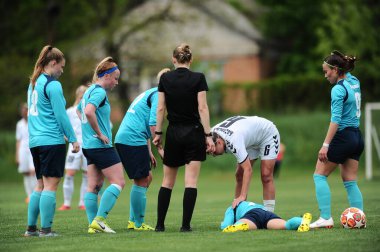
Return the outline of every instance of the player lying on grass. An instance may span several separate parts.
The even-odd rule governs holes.
[[[232,209],[232,205],[228,207],[225,213],[224,219],[220,227],[224,232],[232,232],[262,229],[292,230],[297,230],[300,232],[304,232],[309,231],[309,227],[312,217],[310,213],[305,213],[302,218],[300,217],[294,217],[286,221],[275,214],[269,211],[265,210],[264,206],[262,205],[247,201],[243,201],[234,209]]]

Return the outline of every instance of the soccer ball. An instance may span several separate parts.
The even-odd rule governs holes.
[[[359,209],[354,207],[350,207],[343,211],[342,215],[341,213],[340,221],[343,227],[348,229],[361,228],[365,228],[366,226],[366,217],[363,211]]]

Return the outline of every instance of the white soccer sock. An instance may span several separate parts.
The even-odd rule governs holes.
[[[27,177],[28,185],[28,195],[29,197],[32,193],[36,185],[37,181],[36,176],[34,175],[28,175],[30,176],[25,176]]]
[[[32,193],[29,191],[29,181],[28,176],[23,176],[23,182],[25,191],[28,197],[30,197],[28,196]]]
[[[65,175],[63,186],[64,204],[64,205],[69,206],[71,206],[72,195],[74,190],[74,178],[73,176]]]
[[[84,196],[87,190],[87,182],[88,180],[87,175],[86,173],[82,173],[82,180],[80,192],[80,200],[78,205],[80,206],[84,206]]]
[[[263,200],[263,202],[264,206],[267,211],[274,212],[275,204],[275,200]]]

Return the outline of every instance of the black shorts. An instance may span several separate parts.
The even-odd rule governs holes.
[[[133,146],[122,144],[116,143],[115,146],[120,157],[122,163],[127,174],[130,179],[136,179],[145,178],[149,176],[150,166],[150,159],[149,150],[147,145],[137,146]]]
[[[347,159],[353,159],[358,161],[364,149],[364,144],[362,136],[360,130],[357,128],[349,127],[344,129],[337,132],[336,133],[330,144],[327,155],[329,161],[339,164],[343,164]]]
[[[257,229],[267,229],[267,224],[270,220],[275,219],[281,219],[280,217],[273,213],[269,211],[264,210],[260,208],[254,208],[246,213],[241,219],[247,219],[253,222],[257,227]]]
[[[93,164],[99,169],[104,169],[121,162],[116,150],[112,147],[109,148],[102,148],[86,149],[82,149],[83,153],[87,160],[87,165],[89,165]]]
[[[42,176],[47,177],[56,177],[60,178],[63,177],[65,165],[66,151],[66,144],[58,144],[60,145],[55,145],[39,146],[31,148],[30,149],[33,159],[37,179],[41,179]]]
[[[192,161],[202,161],[206,160],[206,143],[203,126],[199,123],[195,124],[181,124],[169,125],[167,129],[164,151],[165,155],[163,161],[164,164],[170,167],[177,167],[182,166],[191,162]]]

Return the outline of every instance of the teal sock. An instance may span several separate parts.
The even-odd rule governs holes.
[[[101,197],[99,207],[96,216],[100,216],[104,218],[107,218],[107,216],[113,207],[121,191],[118,187],[113,184],[112,184],[108,186]]]
[[[146,206],[146,195],[147,189],[148,188],[135,185],[133,185],[132,188],[131,193],[130,204],[131,204],[136,227],[140,227],[144,221],[145,212]]]
[[[42,191],[40,201],[40,208],[41,224],[41,228],[51,228],[52,225],[55,212],[56,204],[56,192],[54,191]]]
[[[329,186],[327,182],[327,177],[322,175],[316,174],[314,174],[313,177],[315,185],[316,195],[317,200],[320,212],[320,216],[325,219],[329,219],[331,216],[331,194]]]
[[[96,216],[98,209],[98,195],[94,193],[90,192],[86,192],[85,196],[84,197],[84,203],[88,220],[89,224],[91,224],[91,223]]]
[[[33,192],[30,196],[30,200],[28,206],[28,226],[36,226],[39,213],[40,213],[40,209],[39,205],[40,205],[41,192],[33,191]]]
[[[132,199],[133,187],[135,185],[132,185],[130,193],[130,205],[129,218],[130,221],[135,222],[135,218],[133,212],[132,200],[131,199]]]
[[[302,219],[301,217],[294,217],[286,221],[285,226],[286,230],[297,230],[300,225],[301,225]]]
[[[344,184],[346,191],[347,191],[348,199],[350,206],[351,207],[355,207],[361,209],[363,212],[363,198],[360,190],[357,184],[357,181],[353,180],[355,181],[345,181]]]

